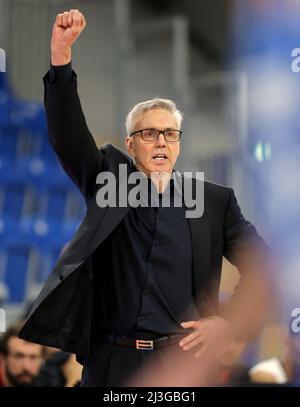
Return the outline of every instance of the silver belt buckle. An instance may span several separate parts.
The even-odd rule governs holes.
[[[153,344],[153,340],[136,340],[136,349],[143,350],[154,350]]]

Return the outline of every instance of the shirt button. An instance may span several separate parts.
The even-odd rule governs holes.
[[[86,260],[87,259],[87,255],[85,252],[82,256],[82,260]]]

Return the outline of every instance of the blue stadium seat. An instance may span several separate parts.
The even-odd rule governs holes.
[[[6,89],[6,85],[4,85],[4,80],[3,82],[4,76],[0,72],[0,127],[9,123],[9,117],[11,109],[12,103],[13,103],[12,98],[10,92]]]
[[[6,72],[0,72],[0,92],[3,92],[7,94],[9,96],[7,97],[12,97],[12,92],[10,83],[8,79],[8,76]]]
[[[39,269],[37,271],[34,282],[36,283],[40,283],[41,284],[45,282],[49,275],[55,264],[59,258],[62,252],[63,247],[59,245],[54,245],[53,247],[49,247],[46,249],[40,251],[41,260]]]
[[[40,132],[45,132],[47,127],[45,112],[43,105],[37,102],[31,101],[22,101],[14,100],[10,107],[10,113],[9,118],[11,123],[14,125],[20,126],[25,129],[33,135]]]
[[[46,186],[39,191],[40,197],[40,202],[39,217],[50,222],[58,223],[62,224],[69,221],[77,221],[83,216],[83,201],[75,187],[69,182],[69,186],[56,184]]]
[[[63,248],[71,238],[84,214],[85,207],[84,202],[79,193],[62,169],[48,141],[46,120],[44,108],[41,103],[16,100],[12,93],[6,76],[0,74],[0,283],[7,285],[9,292],[8,301],[12,303],[20,303],[27,300],[35,295],[36,291],[46,279],[58,258]]]
[[[40,133],[36,133],[33,137],[32,154],[34,157],[38,157],[44,160],[51,161],[49,162],[56,163],[56,157],[54,152],[53,149],[50,144],[47,136],[47,132],[38,132]]]
[[[1,214],[5,219],[5,217],[17,219],[20,219],[23,210],[25,197],[26,185],[20,184],[9,184],[4,188],[3,188],[1,192],[2,197],[2,204],[0,210]]]
[[[17,153],[19,140],[17,130],[16,132],[14,128],[8,128],[10,127],[4,128],[2,127],[0,134],[0,149],[1,157],[9,157],[13,158],[17,156]]]
[[[25,158],[30,156],[31,150],[31,135],[25,130],[19,127],[11,126],[2,126],[0,132],[0,158],[8,158],[11,160],[16,160]]]
[[[40,264],[36,274],[34,282],[37,283],[43,283],[46,279],[66,246],[71,239],[78,226],[78,221],[72,223],[64,224],[52,222],[47,222],[39,218],[34,225],[34,235],[31,236],[31,246],[37,248],[40,254]]]
[[[33,249],[25,243],[19,244],[8,246],[3,250],[1,252],[1,263],[0,267],[2,268],[1,272],[4,282],[8,289],[9,301],[11,303],[22,303],[26,301],[27,281],[29,273],[32,272],[35,265],[35,255]]]
[[[34,208],[34,193],[32,189],[25,184],[18,181],[14,183],[10,183],[1,186],[3,187],[0,190],[0,218],[9,219],[13,219],[19,221],[22,217],[31,216],[33,212]]]

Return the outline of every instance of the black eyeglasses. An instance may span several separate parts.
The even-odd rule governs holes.
[[[130,134],[130,136],[140,134],[142,139],[145,141],[150,142],[154,142],[158,140],[160,134],[163,134],[167,142],[170,143],[179,141],[182,134],[182,130],[171,130],[173,129],[167,130],[147,129],[141,129]]]

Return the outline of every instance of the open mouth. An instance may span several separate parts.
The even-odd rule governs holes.
[[[165,162],[163,161],[167,160],[167,155],[165,154],[157,154],[153,156],[152,159],[158,162]]]

